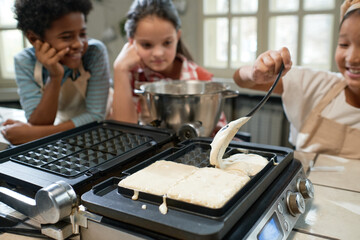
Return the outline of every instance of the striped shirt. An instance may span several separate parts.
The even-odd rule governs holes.
[[[86,71],[90,72],[91,76],[88,82],[87,86],[85,104],[86,102],[86,111],[71,119],[76,127],[93,121],[103,120],[105,118],[105,114],[109,88],[111,79],[110,74],[107,50],[103,43],[94,39],[89,39],[88,44],[88,48],[82,59],[83,66]],[[36,82],[34,78],[34,72],[36,61],[35,50],[33,47],[27,48],[15,56],[14,60],[15,64],[16,81],[18,86],[18,93],[20,97],[20,102],[26,117],[28,119],[41,101],[42,95],[41,87]],[[73,75],[73,70],[65,66],[64,67],[65,73],[61,85],[67,80],[67,78]],[[47,69],[43,67],[42,75],[43,83],[45,84],[49,76]]]

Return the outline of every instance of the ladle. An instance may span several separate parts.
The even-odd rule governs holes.
[[[263,98],[247,115],[236,120],[232,121],[225,126],[220,129],[215,136],[211,144],[210,160],[210,164],[221,168],[221,169],[225,168],[225,164],[223,163],[222,158],[230,142],[234,137],[237,132],[239,131],[240,127],[250,120],[253,115],[262,107],[269,98],[271,94],[278,82],[281,76],[282,72],[285,66],[282,64],[278,75],[276,79],[267,93]]]

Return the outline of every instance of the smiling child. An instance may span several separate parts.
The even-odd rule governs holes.
[[[335,58],[340,73],[329,72],[299,67],[292,67],[290,54],[287,48],[276,51],[270,50],[260,55],[252,66],[244,66],[234,73],[234,79],[238,86],[261,90],[267,90],[278,74],[281,64],[285,64],[285,70],[283,75],[274,91],[282,95],[285,112],[291,124],[290,141],[297,149],[301,151],[321,153],[342,156],[342,157],[360,159],[359,143],[360,139],[360,21],[360,4],[355,1],[348,0],[343,3],[343,11],[339,32],[338,45],[336,49]]]
[[[28,122],[24,123],[9,119],[4,123],[5,127],[2,132],[5,138],[13,144],[19,144],[55,133],[73,128],[94,121],[104,119],[110,83],[110,75],[106,48],[100,41],[93,39],[88,39],[86,28],[86,18],[92,7],[91,0],[68,0],[64,1],[50,0],[17,0],[14,7],[19,29],[23,32],[33,47],[25,49],[15,57],[15,65],[16,79],[20,101]]]

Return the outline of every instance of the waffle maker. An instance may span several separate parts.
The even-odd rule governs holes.
[[[268,165],[248,182],[223,208],[215,210],[174,201],[168,201],[169,212],[163,216],[159,211],[160,199],[155,196],[140,195],[138,201],[132,201],[130,194],[118,187],[118,183],[122,178],[139,170],[158,160],[163,159],[202,167],[209,166],[209,156],[211,139],[203,138],[189,139],[180,143],[172,130],[128,124],[111,121],[93,123],[35,141],[0,153],[0,180],[8,185],[11,189],[0,187],[0,200],[6,204],[38,222],[40,226],[42,234],[55,239],[64,239],[74,234],[80,234],[82,239],[97,239],[101,238],[114,239],[236,239],[242,238],[275,239],[286,239],[298,218],[305,209],[304,198],[310,198],[314,195],[311,182],[307,180],[300,162],[293,158],[293,151],[287,148],[242,142],[232,142],[225,154],[229,155],[240,152],[248,152],[262,155],[269,160]],[[269,238],[269,232],[276,233],[278,238]]]
[[[51,228],[50,233],[44,234],[54,238],[59,238],[55,232],[61,232],[61,239],[78,231],[75,227],[75,217],[79,203],[79,196],[97,183],[102,181],[112,175],[116,175],[121,169],[132,165],[138,161],[139,157],[143,158],[152,155],[166,144],[174,140],[175,136],[172,130],[163,129],[147,126],[142,126],[111,121],[102,121],[88,124],[25,144],[0,152],[0,180],[2,187],[0,187],[0,201],[38,222],[43,224],[42,228]],[[64,230],[69,228],[69,224],[59,224],[62,226],[45,226],[45,224],[56,224],[65,219],[69,220],[71,230]],[[67,232],[64,236],[63,231]],[[72,219],[68,219],[71,215]]]
[[[117,186],[122,177],[113,177],[96,186],[90,191],[82,195],[81,202],[86,209],[97,216],[96,221],[88,219],[88,223],[91,227],[81,229],[81,235],[86,239],[96,239],[98,231],[104,234],[105,229],[111,228],[113,235],[106,236],[110,239],[115,239],[119,236],[128,239],[241,239],[286,239],[294,226],[298,218],[305,210],[304,198],[313,198],[313,189],[312,185],[303,172],[301,163],[293,158],[293,150],[286,148],[250,143],[239,143],[231,142],[225,154],[230,155],[241,152],[258,154],[270,160],[266,167],[251,179],[243,188],[220,209],[211,209],[169,199],[166,200],[169,209],[168,213],[164,215],[160,213],[159,208],[163,198],[139,193],[139,199],[135,201],[131,199],[133,192]],[[199,138],[187,140],[181,143],[176,147],[168,149],[143,162],[123,172],[123,178],[145,167],[158,160],[172,161],[202,167],[209,167],[210,139]]]

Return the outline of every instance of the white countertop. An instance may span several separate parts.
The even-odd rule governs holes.
[[[355,239],[360,239],[360,230],[359,226],[360,220],[360,160],[348,159],[327,155],[323,155],[309,154],[296,152],[295,157],[303,163],[304,169],[308,174],[308,178],[313,182],[314,186],[315,197],[306,204],[306,212],[299,219],[289,239],[305,240],[310,239]]]

